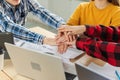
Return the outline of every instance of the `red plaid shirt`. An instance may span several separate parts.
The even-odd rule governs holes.
[[[87,54],[89,55],[103,60],[114,66],[120,66],[120,27],[117,28],[113,27],[106,27],[101,25],[94,27],[96,26],[92,27],[94,26],[88,26],[87,24],[86,29],[85,35],[89,37],[90,38],[79,38],[77,39],[76,46],[78,49],[86,51]]]

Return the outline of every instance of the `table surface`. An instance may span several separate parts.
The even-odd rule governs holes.
[[[7,61],[7,58],[4,62],[4,66],[3,70],[0,71],[0,80],[32,80],[30,79],[29,79],[16,73],[16,72],[11,61],[11,60],[8,59]],[[77,63],[81,63],[87,66],[88,65],[92,62],[94,62],[94,63],[99,65],[102,66],[106,63],[105,62],[101,60],[94,58],[91,57],[86,54],[83,55],[78,57],[73,60],[70,61],[74,61],[73,62],[77,60]],[[56,35],[53,33],[45,30],[45,29],[38,27],[33,27],[35,28],[31,28],[30,30],[41,34],[44,34],[46,36],[53,37]],[[51,35],[46,35],[48,34],[49,34]]]

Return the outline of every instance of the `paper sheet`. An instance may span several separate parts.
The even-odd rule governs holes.
[[[35,51],[48,53],[49,54],[50,53],[51,55],[51,53],[57,56],[63,57],[67,59],[73,59],[78,56],[84,53],[83,52],[83,51],[75,49],[76,48],[69,48],[65,53],[61,54],[57,52],[57,46],[44,45],[40,45],[27,42],[20,40],[21,41],[17,41],[16,44],[17,46],[21,46],[21,47]]]
[[[91,64],[87,66],[93,69],[101,74],[103,74],[111,78],[111,80],[118,80],[116,76],[115,71],[116,70],[120,72],[120,67],[115,67],[107,63],[103,66],[96,65],[95,63],[91,63]]]

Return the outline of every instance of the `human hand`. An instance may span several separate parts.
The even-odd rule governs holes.
[[[66,45],[70,45],[68,46],[71,47],[76,44],[76,39],[73,40],[68,42],[65,42]]]
[[[68,47],[73,47],[74,44],[75,46],[76,40],[76,39],[71,40],[73,41],[65,41],[64,43],[60,43],[58,46],[58,51],[61,55],[62,54],[67,51]]]
[[[55,38],[46,38],[48,37],[44,38],[43,43],[44,44],[51,45],[55,45],[53,46],[57,45],[56,40]]]
[[[68,48],[66,44],[63,43],[67,41],[66,40],[65,35],[59,35],[59,33],[56,37],[56,43],[58,44],[57,48],[58,46],[58,50],[57,50],[60,54],[64,54],[62,53],[66,52],[67,48]]]
[[[68,36],[68,39],[70,40],[65,39],[66,37],[64,35],[62,36],[56,41],[58,44],[58,52],[62,54],[63,53],[67,51],[68,47],[71,47],[75,44],[76,40],[75,36],[73,35]]]
[[[67,32],[67,35],[71,35],[83,34],[84,31],[85,33],[86,27],[83,25],[79,25],[81,26],[63,26],[59,28],[58,29],[59,34],[63,34],[63,33]],[[69,33],[70,34],[68,34],[68,33]]]
[[[57,34],[58,36],[59,37],[65,34],[66,33],[62,32]],[[57,29],[65,27],[69,27],[69,25],[62,25]]]
[[[56,42],[57,44],[64,43],[66,40],[67,42],[66,36],[64,34],[60,36],[58,35],[54,38],[56,38]]]
[[[61,43],[58,45],[58,52],[61,54],[65,53],[67,50],[69,46],[67,44]]]
[[[74,44],[75,44],[76,37],[75,39],[75,36],[77,35],[70,35],[68,34],[72,32],[70,31],[64,31],[66,32],[62,31],[64,32],[58,32],[58,35],[56,37],[56,42],[58,45],[58,51],[59,53],[63,53],[66,52],[67,48],[73,45]],[[63,25],[62,27],[61,25],[61,28],[64,27],[62,28],[66,27],[70,27],[67,25]]]

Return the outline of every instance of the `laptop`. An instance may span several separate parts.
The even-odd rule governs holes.
[[[79,79],[80,80],[112,80],[107,76],[106,76],[103,74],[101,74],[93,69],[90,68],[82,64],[79,64],[75,63],[75,64],[77,75]]]
[[[42,52],[39,51],[39,52],[26,49],[19,47],[15,45],[9,43],[5,43],[5,45],[9,55],[10,55],[11,60],[16,71],[18,73],[21,75],[22,75],[35,80],[67,80],[65,76],[63,65],[62,61],[60,57],[48,54],[46,54]],[[73,79],[68,79],[71,80]]]
[[[6,42],[14,44],[13,35],[12,33],[8,32],[0,32],[0,49],[1,47],[4,51],[4,57],[5,59],[9,59],[10,58],[8,54],[4,45],[4,42]]]

